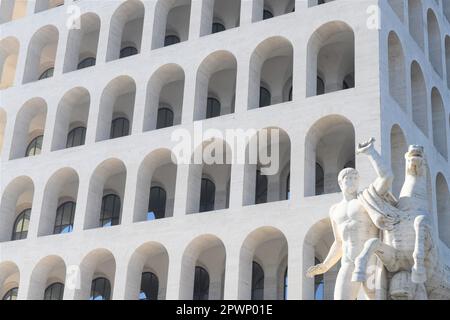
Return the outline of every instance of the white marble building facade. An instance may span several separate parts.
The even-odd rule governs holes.
[[[155,276],[158,284],[152,295],[160,299],[192,299],[199,289],[195,279],[199,268],[207,273],[204,291],[208,299],[315,299],[332,299],[337,268],[315,281],[304,276],[308,267],[324,259],[334,239],[327,214],[331,205],[339,201],[337,174],[344,167],[355,166],[362,176],[361,187],[367,186],[376,176],[368,160],[355,155],[355,144],[375,136],[377,149],[389,160],[396,176],[393,191],[397,196],[404,177],[404,154],[409,143],[424,145],[430,170],[434,226],[440,237],[440,250],[450,259],[450,0],[333,0],[109,0],[0,0],[0,298],[44,299],[53,283],[64,286],[63,299],[89,299],[96,279],[108,283],[111,299],[139,299],[143,274]],[[236,152],[231,141],[218,137],[228,129],[280,130],[280,165],[277,173],[258,181],[259,164],[175,164],[170,159],[177,142],[171,138],[174,131],[184,129],[192,133],[199,127],[218,130],[213,142],[225,145],[224,156]],[[164,190],[163,215],[157,219],[148,219],[152,190]],[[76,13],[81,13],[79,30],[66,27]],[[206,183],[213,184],[213,194],[205,195]],[[211,141],[195,141],[194,150]],[[162,115],[171,124],[161,128]]]

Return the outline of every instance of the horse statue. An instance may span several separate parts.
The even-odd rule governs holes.
[[[410,146],[405,156],[406,164],[405,181],[398,200],[390,193],[387,197],[380,197],[373,188],[368,188],[358,196],[366,210],[375,214],[394,217],[395,221],[392,229],[382,231],[380,237],[367,240],[362,251],[355,261],[355,267],[352,277],[353,282],[363,282],[367,280],[367,269],[370,258],[375,254],[384,265],[389,283],[388,298],[395,300],[402,300],[450,299],[450,261],[440,254],[439,241],[432,224],[431,193],[429,172],[422,146]]]

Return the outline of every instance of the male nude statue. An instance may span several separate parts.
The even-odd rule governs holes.
[[[325,273],[341,259],[341,266],[336,280],[334,296],[334,300],[353,300],[357,299],[361,285],[368,299],[374,299],[374,291],[369,289],[366,283],[353,283],[351,279],[354,268],[354,261],[363,249],[365,242],[369,239],[379,237],[379,230],[391,230],[396,221],[393,217],[371,214],[366,211],[358,198],[358,191],[359,175],[357,169],[348,168],[341,171],[338,176],[338,182],[343,194],[343,200],[331,207],[329,215],[335,240],[325,260],[321,263],[308,269],[307,276],[311,277]],[[393,175],[389,167],[384,164],[379,154],[374,147],[374,139],[359,145],[356,154],[367,154],[378,176],[372,184],[379,196],[389,196],[393,179]]]

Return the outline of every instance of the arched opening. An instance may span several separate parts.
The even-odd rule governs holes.
[[[1,158],[4,143],[5,127],[6,127],[7,117],[6,112],[4,109],[0,108],[0,156]]]
[[[201,31],[201,36],[212,34],[220,32],[240,26],[240,20],[241,0],[207,0],[208,7],[208,11],[203,16],[202,26],[204,26]],[[209,24],[209,30],[207,27]]]
[[[140,246],[132,255],[128,265],[127,278],[125,292],[125,299],[130,300],[164,300],[166,296],[169,258],[167,251],[161,244],[154,242],[149,242]]]
[[[399,19],[403,22],[404,22],[404,14],[405,6],[404,8],[405,2],[404,0],[388,0],[388,2],[391,7]]]
[[[171,45],[188,40],[189,32],[191,9],[191,0],[171,0],[167,1],[163,0],[159,0],[155,7],[155,17],[153,29],[152,49],[155,49]]]
[[[355,87],[355,38],[354,33],[351,27],[345,23],[340,21],[333,21],[323,25],[314,32],[308,42],[308,50],[307,85],[306,91],[308,97]]]
[[[273,105],[289,101],[289,92],[292,85],[293,65],[293,47],[290,41],[283,37],[278,37],[269,38],[260,43],[253,52],[250,61],[250,75],[248,108],[251,109]],[[263,93],[261,87],[267,91]]]
[[[423,9],[422,4],[420,0],[409,0],[408,4],[409,28],[410,33],[419,46],[424,50],[424,28]]]
[[[127,0],[116,10],[111,19],[107,51],[106,61],[110,61],[137,54],[141,51],[141,46],[145,8],[142,2],[138,0]]]
[[[317,121],[310,129],[306,137],[305,146],[305,196],[310,196],[333,193],[340,191],[337,178],[340,171],[345,168],[355,166],[355,133],[353,125],[348,119],[338,115],[329,115]]]
[[[34,98],[27,101],[18,112],[16,118],[10,152],[10,159],[14,159],[37,155],[41,153],[44,132],[45,128],[47,111],[47,103],[41,98]]]
[[[30,280],[30,285],[27,300],[62,300],[64,291],[64,285],[66,277],[66,266],[62,258],[55,256],[47,256],[39,261],[37,265],[33,269]]]
[[[450,232],[449,228],[450,224],[450,195],[449,186],[444,176],[440,172],[436,179],[436,190],[437,212],[438,220],[439,238],[450,248]]]
[[[166,149],[158,149],[146,156],[139,168],[137,182],[134,216],[133,220],[134,222],[155,220],[173,216],[175,191],[177,168],[177,164],[172,161],[173,156],[170,150]]]
[[[23,79],[23,83],[26,83],[52,77],[54,69],[59,35],[58,29],[52,25],[48,25],[41,28],[34,34],[29,43]]]
[[[122,206],[124,199],[125,184],[127,172],[126,168],[123,162],[117,159],[108,159],[99,164],[91,176],[84,223],[84,229],[89,229],[101,227],[107,227],[120,224],[122,210]]]
[[[18,268],[16,264],[12,262],[8,261],[2,261],[0,264],[0,300],[17,300],[20,278],[20,273]]]
[[[406,73],[405,58],[403,48],[400,40],[395,32],[391,31],[389,34],[388,40],[389,80],[389,88],[391,97],[393,98],[404,111],[406,111]]]
[[[255,21],[271,19],[271,18],[289,13],[295,11],[295,2],[291,0],[266,0],[262,1],[257,1],[256,6],[258,7],[253,10],[255,16],[253,20]]]
[[[97,51],[99,39],[100,27],[101,24],[99,16],[93,13],[86,13],[81,16],[79,22],[79,28],[74,28],[69,31],[63,72],[68,72],[89,67],[96,64]]]
[[[52,146],[52,151],[84,145],[85,141],[90,105],[90,94],[84,87],[77,87],[67,92],[59,102],[54,128]]]
[[[35,14],[36,13],[54,8],[60,6],[64,5],[64,0],[36,0],[35,10]]]
[[[420,66],[415,60],[411,65],[411,79],[412,109],[413,121],[422,132],[426,136],[428,136],[428,114],[427,99],[428,95],[425,80]]]
[[[340,268],[340,262],[338,263],[323,275],[315,276],[313,279],[306,277],[306,272],[308,268],[324,261],[334,241],[334,237],[330,221],[328,218],[320,221],[311,227],[307,234],[303,243],[303,266],[302,271],[303,277],[302,298],[308,300],[333,300],[334,294],[334,288],[338,272]]]
[[[17,39],[13,37],[8,37],[0,41],[0,68],[1,72],[0,79],[0,90],[10,87],[14,85],[16,70],[17,62],[20,46],[20,45]]]
[[[405,180],[405,159],[404,157],[408,149],[408,144],[402,129],[401,129],[399,125],[394,125],[391,130],[391,168],[394,175],[394,180],[392,186],[392,190],[394,195],[398,198],[400,194],[401,189]]]
[[[428,41],[429,58],[436,72],[442,77],[443,75],[442,56],[442,52],[441,33],[438,21],[433,11],[430,8],[427,13],[427,19]]]
[[[266,128],[257,132],[257,134],[250,139],[246,149],[246,160],[244,178],[244,205],[249,205],[266,203],[287,200],[287,191],[290,187],[287,184],[290,172],[291,142],[287,133],[283,130],[279,128]]]
[[[191,163],[189,169],[189,184],[187,210],[188,214],[224,209],[228,208],[229,202],[229,193],[228,182],[231,176],[231,163],[232,151],[228,144],[219,138],[212,138],[205,141],[199,146],[195,150],[191,158]]]
[[[450,36],[446,36],[445,41],[445,54],[446,60],[447,78],[447,85],[450,90]],[[449,6],[450,8],[450,5]]]
[[[444,14],[448,22],[450,22],[450,3],[446,1],[442,1],[443,8]]]
[[[445,109],[441,95],[437,88],[433,88],[432,91],[431,101],[432,103],[432,115],[433,135],[433,139],[434,145],[438,152],[446,159],[448,159],[447,148],[447,139],[448,135],[446,131],[446,116]]]
[[[223,299],[224,291],[224,280],[226,256],[225,246],[221,240],[215,236],[207,234],[199,236],[190,242],[184,251],[181,268],[180,287],[179,299],[196,300],[219,300]]]
[[[195,107],[194,114],[194,120],[202,120],[211,117],[234,113],[234,100],[236,89],[237,61],[233,54],[227,51],[216,51],[204,59],[197,72],[196,85]]]
[[[154,130],[181,124],[184,92],[185,76],[183,69],[178,64],[168,64],[161,67],[153,74],[148,83],[147,88],[147,93],[143,127],[144,131]]]
[[[100,141],[122,137],[131,134],[131,125],[133,121],[134,108],[136,91],[136,85],[134,80],[127,76],[119,76],[108,83],[108,84],[103,91],[100,102],[100,108],[98,118],[97,126],[96,141]]]
[[[0,5],[0,24],[3,23],[15,20],[21,18],[25,16],[27,12],[27,0],[3,0]]]
[[[287,240],[281,231],[273,227],[261,227],[248,235],[244,241],[240,250],[239,270],[238,299],[267,300],[281,300],[285,299],[285,283],[288,258],[288,245]]]
[[[6,241],[26,238],[29,225],[29,219],[33,202],[34,190],[34,185],[31,179],[24,176],[22,176],[15,179],[4,188],[0,206],[0,221],[3,221],[0,225],[0,241],[2,242]],[[28,219],[21,219],[22,223],[17,223],[22,215],[24,216],[28,214]],[[17,237],[18,233],[20,233],[20,238]]]
[[[112,253],[106,249],[97,249],[92,251],[84,257],[80,265],[80,284],[79,289],[75,289],[74,300],[109,300],[112,298],[116,267],[116,262]]]
[[[63,168],[54,173],[48,181],[45,188],[40,219],[39,222],[38,236],[66,233],[72,232],[73,228],[78,191],[79,183],[79,177],[75,170],[71,168]]]

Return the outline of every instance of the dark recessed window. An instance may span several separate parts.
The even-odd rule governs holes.
[[[111,286],[109,280],[105,278],[97,278],[92,281],[90,297],[89,301],[90,300],[110,300],[111,290]]]
[[[39,80],[40,80],[52,77],[54,73],[54,67],[52,67],[47,69],[39,76]]]
[[[263,300],[264,298],[264,272],[262,268],[258,263],[254,262],[252,264],[252,279],[251,296],[251,300]]]
[[[321,275],[317,275],[314,277],[315,289],[315,300],[324,300],[324,279],[323,274],[319,274]],[[315,263],[316,265],[320,263],[320,260],[316,258],[315,259]]]
[[[260,170],[256,170],[256,181],[255,200],[255,204],[266,203],[267,201],[268,180],[266,175],[262,175]]]
[[[284,285],[283,300],[287,300],[288,288],[288,268],[286,268],[284,276]]]
[[[292,101],[293,99],[292,100],[293,96],[293,87],[291,86],[289,91],[288,100],[288,101]]]
[[[263,87],[260,87],[260,94],[259,107],[265,107],[271,105],[271,94],[269,90]]]
[[[139,300],[158,300],[159,281],[157,277],[154,273],[150,272],[145,272],[143,273],[142,274],[141,283],[141,287],[140,291]]]
[[[324,171],[320,164],[316,163],[315,168],[315,193],[316,195],[320,195],[324,194]]]
[[[86,128],[84,127],[78,127],[73,129],[69,132],[67,137],[66,148],[76,147],[77,146],[84,145],[85,141],[86,133]]]
[[[7,293],[3,296],[2,300],[17,300],[18,292],[18,287],[15,287],[6,292]]]
[[[173,126],[174,116],[173,111],[167,108],[161,108],[158,110],[157,123],[157,129],[160,129]]]
[[[321,95],[325,93],[325,84],[322,78],[321,77],[317,77],[317,95]]]
[[[96,64],[96,59],[92,57],[90,57],[83,59],[77,66],[77,70],[82,69],[93,66]]]
[[[206,119],[212,118],[220,116],[221,110],[221,106],[220,102],[216,99],[214,98],[208,97],[207,102]]]
[[[225,26],[223,24],[216,22],[215,21],[212,25],[212,31],[213,35],[215,33],[221,32],[226,30]]]
[[[164,46],[168,46],[176,44],[180,42],[180,38],[178,36],[174,35],[169,35],[165,37]]]
[[[35,138],[31,141],[27,147],[25,155],[25,157],[28,157],[38,155],[41,153],[43,141],[43,135],[42,135]]]
[[[353,160],[348,161],[344,166],[344,169],[349,168],[353,168],[354,170],[356,166],[355,165],[355,161]]]
[[[137,48],[130,46],[121,49],[120,54],[120,58],[128,57],[129,56],[136,55],[138,52]]]
[[[120,218],[121,202],[120,198],[116,195],[112,194],[107,194],[109,195],[104,196],[102,200],[102,204],[100,218],[100,227],[105,227],[118,225]]]
[[[121,117],[113,120],[111,124],[110,139],[118,138],[121,137],[129,135],[129,120],[123,117]]]
[[[46,288],[44,295],[44,300],[63,300],[64,288],[64,284],[60,283],[54,283],[52,284]]]
[[[75,211],[76,206],[75,202],[69,201],[64,203],[57,208],[54,230],[54,234],[58,234],[69,233],[73,231],[73,227]]]
[[[200,199],[200,206],[199,211],[201,212],[205,212],[214,210],[215,198],[215,184],[210,180],[206,178],[202,178],[201,184]]]
[[[29,225],[31,210],[32,209],[26,209],[19,214],[16,219],[13,226],[12,238],[10,239],[14,240],[17,240],[26,239],[27,237]]]
[[[208,300],[209,296],[209,290],[210,280],[208,272],[203,268],[198,266],[195,267],[194,289],[193,296],[193,300]]]
[[[152,187],[150,190],[149,205],[148,209],[147,220],[150,220],[161,219],[165,217],[166,201],[166,192],[163,188],[159,187]]]
[[[291,196],[290,193],[290,174],[288,174],[286,182],[286,200],[289,200]]]
[[[263,20],[269,19],[274,17],[273,16],[272,12],[266,9],[264,9],[263,14]]]

